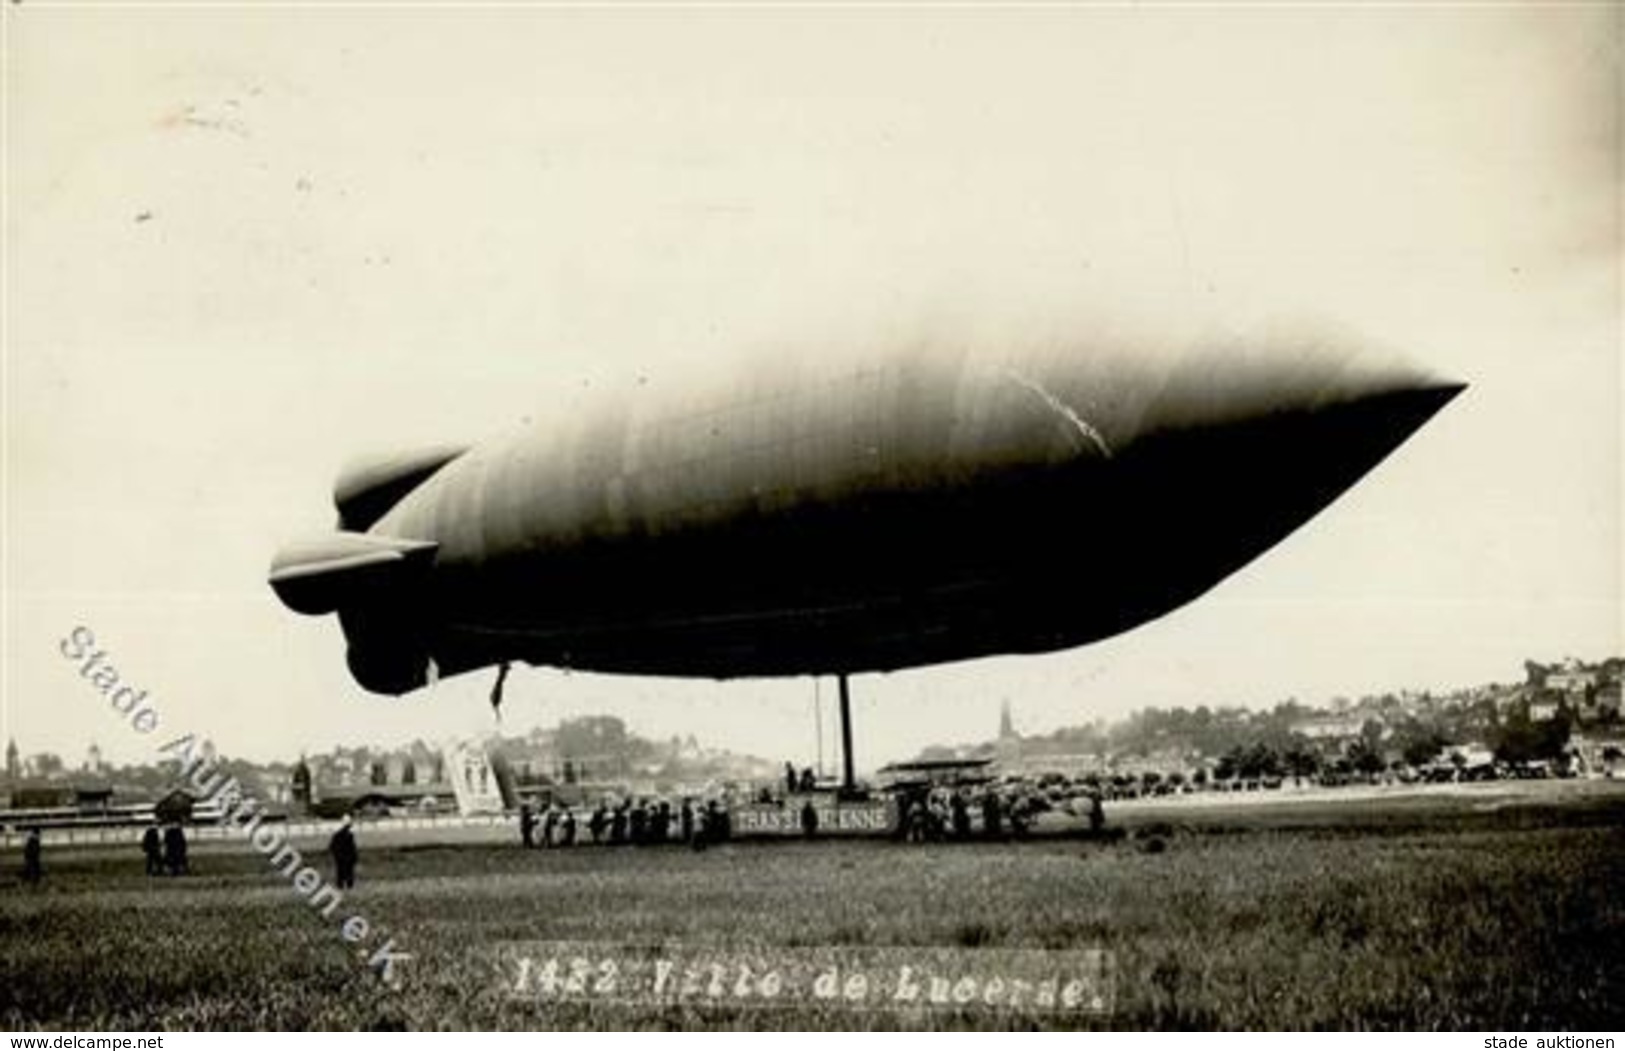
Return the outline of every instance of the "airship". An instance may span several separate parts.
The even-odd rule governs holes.
[[[334,484],[335,529],[276,552],[268,581],[287,608],[306,615],[338,614],[353,680],[369,691],[400,696],[449,675],[517,662],[604,673],[701,677],[838,676],[845,703],[847,676],[990,656],[1058,651],[1124,632],[1192,601],[1284,539],[1348,490],[1465,388],[1340,337],[1273,331],[1178,341],[1104,337],[1013,345],[927,339],[857,354],[778,352],[704,382],[632,384],[482,443],[406,450],[350,463]]]

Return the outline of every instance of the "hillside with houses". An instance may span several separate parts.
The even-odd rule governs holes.
[[[1320,707],[1287,700],[1268,708],[1147,707],[1116,723],[1098,720],[1043,733],[1019,734],[1010,703],[1004,704],[998,736],[983,742],[923,749],[920,760],[993,759],[1006,774],[1055,775],[1112,784],[1120,795],[1205,789],[1270,788],[1289,783],[1326,785],[1556,776],[1625,776],[1625,722],[1621,718],[1621,682],[1625,661],[1616,657],[1593,663],[1571,658],[1553,663],[1525,662],[1523,680],[1463,688],[1441,693],[1409,691],[1336,699]]]
[[[664,794],[705,791],[709,786],[774,779],[779,767],[769,760],[703,745],[692,735],[655,741],[638,735],[615,716],[585,716],[515,734],[470,743],[489,760],[492,772],[524,796],[587,797],[595,792],[622,793],[631,790]],[[219,754],[212,740],[201,742],[200,753],[206,762],[238,780],[247,794],[268,804],[272,812],[334,816],[364,808],[431,813],[456,810],[455,793],[447,768],[457,760],[454,747],[417,740],[401,747],[342,745],[282,762],[256,763]],[[122,766],[104,762],[96,745],[90,745],[82,762],[73,766],[51,752],[24,756],[14,741],[8,744],[4,785],[0,785],[0,811],[23,812],[73,808],[88,813],[155,807],[174,816],[190,816],[190,796],[177,760]]]

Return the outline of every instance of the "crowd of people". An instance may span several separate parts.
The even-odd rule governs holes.
[[[528,803],[522,804],[518,818],[522,845],[527,848],[564,848],[586,843],[609,846],[683,844],[700,850],[709,844],[728,839],[731,833],[728,809],[716,798],[702,803],[686,798],[676,805],[665,799],[629,798],[599,802],[582,820],[573,808],[553,803],[537,808]]]
[[[633,796],[575,808],[555,802],[520,806],[518,828],[522,847],[539,849],[566,848],[580,845],[635,846],[678,844],[700,849],[731,838],[733,831],[729,803],[721,799],[673,801]],[[1100,832],[1105,822],[1102,794],[1093,792],[1059,800],[1024,781],[952,786],[920,786],[895,792],[895,837],[912,842],[982,839],[1025,838],[1040,814],[1060,808],[1086,823],[1092,832]],[[808,778],[788,772],[783,794],[766,785],[740,798],[761,806],[792,807],[802,835],[812,839],[820,834],[819,810]]]
[[[1039,814],[1056,808],[1054,801],[1021,782],[1003,784],[942,786],[906,793],[903,798],[900,831],[908,841],[917,843],[978,838],[997,839],[1026,837]],[[1091,793],[1081,798],[1091,832],[1099,832],[1104,824],[1104,809],[1100,793]]]
[[[733,837],[730,809],[725,800],[685,798],[675,803],[666,799],[627,797],[601,801],[587,810],[557,803],[522,804],[517,818],[521,844],[526,849],[568,848],[580,845],[625,846],[685,845],[699,851]],[[996,784],[921,787],[897,792],[895,837],[918,843],[956,840],[1020,838],[1027,834],[1038,814],[1056,807],[1055,799],[1029,784],[1007,782]],[[190,875],[187,834],[180,822],[148,825],[140,840],[148,877]],[[814,804],[811,771],[797,772],[787,766],[784,795],[765,785],[752,798],[759,804],[791,805],[798,797],[797,820],[802,834],[811,839],[819,834],[819,810]],[[354,888],[359,850],[351,820],[346,818],[327,843],[337,888]],[[30,828],[23,845],[23,877],[26,883],[39,883],[43,876],[43,846],[39,827]],[[1097,792],[1065,801],[1066,808],[1086,817],[1091,830],[1098,832],[1104,823],[1102,796]]]

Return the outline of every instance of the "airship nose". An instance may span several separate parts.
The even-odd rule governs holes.
[[[1295,411],[1290,410],[1237,428],[1227,443],[1232,471],[1225,472],[1236,496],[1256,507],[1279,508],[1282,535],[1318,512],[1361,479],[1466,388],[1462,383],[1422,381],[1415,384],[1379,389]],[[1233,467],[1248,464],[1240,473]],[[1264,522],[1267,529],[1277,523]]]
[[[1125,559],[1094,584],[1134,597],[1124,621],[1132,623],[1189,601],[1287,536],[1334,501],[1467,388],[1464,383],[1425,380],[1387,381],[1363,390],[1348,388],[1300,401],[1278,400],[1270,410],[1212,421],[1188,414],[1146,430],[1114,460],[1106,487],[1095,496],[1118,512],[1108,518],[1111,543],[1126,551],[1155,553],[1143,559]]]

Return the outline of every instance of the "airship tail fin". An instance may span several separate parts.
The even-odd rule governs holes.
[[[296,612],[312,615],[328,614],[385,585],[399,581],[401,577],[429,564],[438,545],[433,542],[408,540],[349,532],[339,532],[291,544],[280,550],[274,558],[268,580],[282,602]]]
[[[339,514],[339,529],[358,532],[367,530],[403,498],[446,465],[467,451],[467,445],[443,445],[360,459],[351,462],[341,473],[334,487],[333,499]]]

